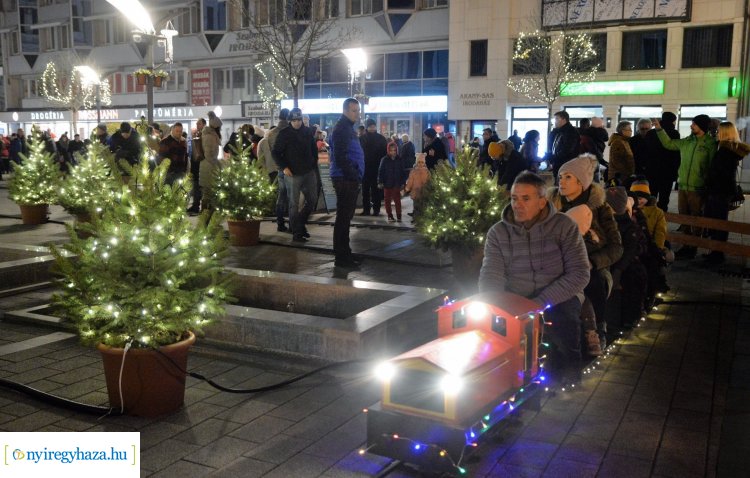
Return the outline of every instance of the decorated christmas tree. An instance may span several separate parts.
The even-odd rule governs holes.
[[[55,186],[56,180],[60,173],[57,165],[54,160],[54,154],[45,151],[45,142],[40,129],[34,125],[31,136],[30,151],[28,157],[20,156],[22,160],[21,164],[12,163],[13,173],[9,183],[9,194],[11,199],[19,205],[46,205],[54,202],[56,190]]]
[[[132,347],[148,347],[174,343],[184,338],[190,330],[197,332],[213,318],[223,313],[231,276],[224,271],[222,260],[227,248],[219,216],[201,215],[196,226],[187,218],[185,206],[190,182],[176,182],[173,188],[163,183],[170,163],[168,159],[151,172],[146,162],[134,170],[136,174],[130,186],[122,185],[111,202],[105,204],[100,215],[92,216],[92,222],[81,227],[93,236],[81,240],[69,225],[70,242],[60,249],[53,247],[61,292],[54,296],[53,301],[66,317],[76,325],[84,342],[91,344],[101,343],[116,347],[132,343]]]
[[[498,188],[496,179],[490,177],[488,167],[477,168],[478,150],[467,147],[457,153],[455,170],[446,160],[438,163],[422,196],[421,213],[416,218],[416,226],[418,231],[430,245],[446,250],[470,252],[482,248],[486,234],[490,227],[500,220],[501,213],[508,201],[506,195]]]
[[[57,193],[58,203],[71,214],[80,215],[90,212],[100,212],[104,207],[104,202],[109,201],[122,183],[117,176],[113,177],[111,173],[114,162],[114,158],[108,147],[96,141],[89,146],[86,155],[78,157],[78,164],[72,166],[68,174],[59,178],[57,185]]]
[[[213,193],[214,197],[213,201],[219,213],[235,221],[243,221],[257,219],[270,214],[273,210],[277,196],[276,182],[270,182],[268,172],[259,161],[249,161],[250,146],[241,151],[234,152],[228,165],[216,172]]]

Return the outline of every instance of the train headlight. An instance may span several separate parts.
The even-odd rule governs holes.
[[[382,362],[375,367],[374,373],[377,379],[383,382],[387,382],[391,380],[394,376],[396,372],[396,367],[392,363],[385,361],[387,362]]]
[[[488,316],[489,310],[486,304],[479,302],[470,302],[466,307],[466,314],[469,319],[476,321],[480,320]]]
[[[463,387],[463,380],[460,376],[452,374],[447,374],[441,379],[440,384],[441,389],[447,394],[451,395],[455,395],[459,393]]]

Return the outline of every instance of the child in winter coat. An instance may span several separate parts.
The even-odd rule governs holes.
[[[430,172],[426,165],[425,155],[421,153],[416,155],[416,161],[415,166],[410,173],[406,183],[405,192],[410,194],[414,207],[414,211],[412,215],[415,217],[420,213],[421,200],[423,193],[423,189],[431,178]]]
[[[400,192],[404,187],[405,170],[403,160],[398,154],[398,145],[394,142],[390,142],[387,147],[387,155],[381,159],[378,172],[378,187],[384,191],[384,197],[385,207],[388,218],[388,222],[402,221],[402,213]],[[397,219],[393,218],[391,202],[395,202],[395,207]]]
[[[657,293],[670,291],[666,281],[666,266],[670,262],[669,258],[673,258],[673,254],[666,240],[667,227],[664,212],[657,207],[655,199],[650,193],[649,181],[643,179],[639,179],[631,183],[630,194],[635,200],[634,217],[644,230],[649,242],[647,251],[642,255],[641,260],[644,264],[648,272],[648,292],[649,302],[653,302]]]
[[[584,297],[580,316],[584,342],[587,346],[587,354],[591,356],[599,356],[603,355],[600,338],[597,329],[596,315],[591,301],[588,297]],[[583,237],[588,252],[598,249],[600,240],[595,231],[591,229],[593,214],[590,208],[586,205],[578,205],[566,211],[567,215],[576,222],[580,233]]]

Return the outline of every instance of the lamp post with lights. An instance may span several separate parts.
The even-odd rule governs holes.
[[[367,69],[367,54],[365,50],[361,48],[353,48],[349,49],[342,49],[341,51],[346,57],[348,61],[348,65],[350,76],[350,95],[353,95],[354,84],[357,79],[361,81],[359,94],[361,97],[366,99],[365,90],[365,81],[366,77],[365,73]],[[365,101],[360,100],[361,106],[361,118],[364,119],[365,115],[364,111],[366,103]]]
[[[173,63],[173,53],[172,38],[178,34],[169,20],[166,25],[157,35],[148,12],[138,0],[106,0],[120,11],[136,28],[133,32],[133,40],[137,43],[145,42],[148,44],[146,62],[146,67],[152,72],[147,77],[146,87],[147,103],[147,120],[150,125],[153,121],[154,97],[154,66],[153,48],[156,43],[165,49],[165,63]]]

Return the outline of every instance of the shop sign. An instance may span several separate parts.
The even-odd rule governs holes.
[[[250,32],[238,32],[235,34],[236,40],[234,43],[229,44],[228,53],[238,52],[254,51],[251,41],[252,36]]]
[[[37,121],[41,120],[45,121],[52,120],[67,120],[66,115],[61,111],[42,111],[38,112],[30,112],[30,121]]]
[[[153,109],[153,119],[193,119],[194,117],[193,107],[159,107]],[[147,117],[147,109],[135,109],[133,113],[133,118],[139,118],[142,116]]]
[[[192,105],[197,106],[202,106],[210,104],[211,100],[211,78],[210,69],[205,68],[203,69],[199,69],[191,70],[191,91]]]
[[[659,95],[664,94],[664,80],[635,80],[633,81],[615,81],[585,82],[563,83],[561,87],[561,96],[602,96],[625,95]]]
[[[493,92],[484,92],[480,93],[464,93],[460,94],[460,99],[462,103],[462,106],[491,106],[491,102],[495,97]]]
[[[103,120],[119,120],[120,116],[119,114],[119,110],[115,109],[102,109],[99,113],[99,117]],[[97,110],[80,110],[78,113],[78,121],[95,121],[97,118]]]
[[[270,118],[271,114],[270,109],[266,108],[261,101],[241,101],[242,113],[242,117],[247,118]]]

